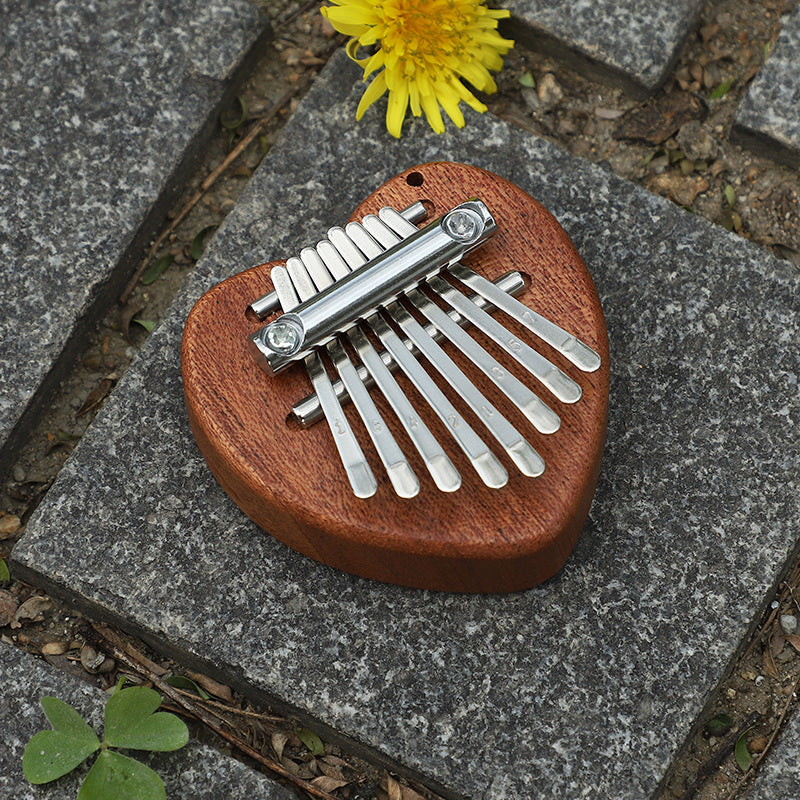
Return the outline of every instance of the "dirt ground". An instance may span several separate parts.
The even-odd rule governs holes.
[[[644,103],[584,76],[548,57],[519,47],[512,50],[498,79],[498,94],[485,98],[491,112],[594,162],[605,162],[616,172],[800,266],[800,180],[795,172],[742,150],[727,140],[735,110],[747,86],[766,57],[780,27],[780,18],[793,4],[776,0],[721,0],[708,6],[695,33],[690,36],[663,90]],[[174,209],[145,269],[159,263],[166,271],[146,285],[140,281],[107,315],[88,341],[82,357],[60,388],[0,490],[0,558],[5,559],[72,449],[194,265],[210,232],[220,224],[321,67],[343,41],[317,13],[318,4],[266,1],[277,34],[230,109],[224,113],[205,162]],[[796,564],[772,601],[771,611],[742,654],[674,766],[660,796],[666,798],[725,800],[743,796],[759,763],[795,703],[800,677],[800,639],[795,630],[800,612],[800,567]],[[171,690],[170,703],[190,718],[209,719],[216,734],[199,725],[194,730],[202,737],[224,736],[243,756],[316,797],[413,799],[436,795],[352,754],[347,748],[317,741],[296,721],[257,707],[201,676],[195,678],[212,696],[204,701],[194,691]],[[187,671],[117,632],[96,630],[80,613],[18,581],[0,582],[0,632],[1,638],[106,688],[123,672],[163,689],[164,678]]]

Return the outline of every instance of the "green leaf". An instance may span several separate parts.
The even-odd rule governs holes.
[[[734,188],[731,184],[727,184],[724,189],[724,197],[732,209],[736,202],[736,193]]]
[[[220,121],[223,127],[229,131],[234,131],[243,124],[247,116],[247,110],[246,105],[242,98],[237,96],[235,99],[236,104],[238,104],[240,112],[236,118],[232,118],[233,110],[220,115]]]
[[[3,559],[0,559],[0,582],[6,581],[10,581],[10,572],[8,567],[6,563]]]
[[[708,721],[705,727],[706,732],[711,736],[718,737],[725,734],[733,725],[733,720],[731,716],[725,713],[720,713]]]
[[[151,264],[142,277],[141,282],[144,285],[148,285],[154,282],[164,273],[174,260],[174,256],[170,253],[164,253],[161,257]]]
[[[145,328],[148,332],[152,332],[156,326],[156,322],[151,320],[143,320],[136,318],[132,320],[132,321],[140,325]]]
[[[30,783],[39,784],[54,780],[68,773],[82,762],[100,747],[100,742],[95,732],[72,706],[56,698],[50,697],[43,697],[40,702],[54,730],[42,731],[33,736],[26,747],[23,756],[23,772]]]
[[[204,240],[209,233],[216,228],[216,225],[211,225],[202,229],[194,238],[190,247],[190,255],[193,260],[199,260],[203,254],[204,244]]]
[[[100,754],[87,775],[78,793],[77,800],[166,800],[166,791],[161,778],[150,768],[136,760],[112,751],[104,750]]]
[[[175,675],[165,678],[165,683],[173,687],[189,691],[193,691],[199,695],[203,700],[209,700],[210,698],[209,694],[193,680],[185,676]]]
[[[535,81],[530,70],[522,74],[519,79],[519,83],[523,86],[529,88],[535,88]]]
[[[160,751],[176,750],[184,746],[188,741],[188,730],[184,722],[174,715],[166,712],[154,713],[161,703],[161,696],[154,690],[144,687],[131,687],[114,693],[107,702],[105,712],[105,740],[108,745],[115,747]]]
[[[298,736],[308,749],[312,755],[317,756],[324,755],[324,744],[318,735],[309,729],[305,728],[295,730]]]
[[[728,79],[718,86],[711,92],[709,96],[712,100],[721,98],[729,91],[733,83],[732,79]]]
[[[752,729],[749,728],[743,732],[738,739],[735,746],[735,757],[737,764],[742,771],[743,772],[747,772],[753,762],[753,758],[748,749],[746,735],[751,730]]]

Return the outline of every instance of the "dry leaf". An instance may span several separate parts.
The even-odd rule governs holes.
[[[76,416],[79,417],[101,404],[109,394],[114,385],[116,378],[108,377],[102,379],[98,385],[92,390],[86,398],[81,406],[76,413]]]
[[[622,117],[613,134],[614,138],[640,140],[655,145],[661,144],[681,128],[688,120],[705,118],[708,106],[698,97],[688,93],[677,93],[664,99],[649,101],[642,105],[629,111]]]
[[[326,754],[321,760],[321,761],[334,766],[339,767],[350,767],[350,764],[346,760],[339,757],[331,754]]]
[[[796,651],[800,652],[800,635],[796,634],[786,634],[785,639],[794,647]]]
[[[292,774],[297,776],[300,771],[300,765],[294,761],[285,756],[280,758],[280,762],[284,768]]]
[[[330,792],[347,785],[348,781],[327,776],[328,775],[322,775],[310,781],[311,785],[325,792]]]
[[[410,787],[408,786],[401,786],[402,796],[402,800],[425,800],[424,796],[420,794]]]
[[[317,765],[320,771],[326,776],[347,782],[345,777],[341,770],[336,766],[329,764],[322,760],[317,760]]]
[[[189,677],[208,692],[227,702],[233,702],[232,690],[227,686],[199,673],[191,672],[187,672],[187,676]]]
[[[49,655],[53,656],[56,655],[61,655],[67,651],[68,646],[65,642],[53,641],[44,644],[41,648],[41,653],[46,656]]]
[[[402,791],[399,782],[387,774],[387,792],[390,800],[402,800]]]
[[[145,308],[145,305],[140,303],[134,304],[130,303],[120,310],[120,330],[125,339],[130,342],[130,325],[133,318]]]
[[[286,744],[290,738],[288,734],[281,732],[274,732],[271,737],[271,744],[273,749],[276,754],[278,761],[281,761],[284,749]]]
[[[18,608],[18,604],[16,596],[5,590],[0,590],[0,627],[5,626],[12,622]]]
[[[783,632],[780,630],[775,630],[770,638],[769,647],[770,645],[770,651],[773,657],[777,657],[782,651],[785,644],[785,640]]]
[[[21,604],[17,610],[11,623],[11,628],[17,628],[21,627],[21,620],[39,621],[43,620],[42,613],[53,607],[53,601],[49,598],[45,596],[33,596]]]
[[[765,671],[774,678],[779,678],[779,673],[770,648],[764,648],[762,655],[762,664]]]

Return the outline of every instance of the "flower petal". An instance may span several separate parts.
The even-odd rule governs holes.
[[[401,83],[397,89],[389,92],[389,99],[386,116],[386,126],[390,134],[396,138],[400,138],[403,122],[408,105],[409,97],[408,83]]]
[[[381,72],[372,80],[362,96],[356,111],[356,120],[360,120],[367,108],[387,91],[385,72]]]

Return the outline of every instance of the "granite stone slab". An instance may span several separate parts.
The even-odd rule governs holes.
[[[0,137],[0,465],[0,473],[7,467],[49,387],[54,386],[83,332],[121,288],[193,160],[238,69],[268,26],[249,0],[173,3],[162,0],[101,0],[50,2],[43,0],[0,0],[0,106],[4,110]]]
[[[781,31],[773,49],[766,62],[748,88],[744,98],[738,109],[732,134],[734,139],[758,153],[794,167],[800,167],[800,63],[797,56],[800,51],[800,5],[784,19]]]
[[[694,27],[704,0],[679,0],[669,3],[634,0],[583,0],[577,3],[570,0],[508,0],[502,5],[513,13],[510,27],[514,36],[534,48],[574,61],[575,66],[592,75],[616,83],[637,94],[650,94],[659,87],[677,58],[680,47]]]
[[[277,699],[457,796],[502,800],[532,796],[637,800],[650,796],[720,679],[796,543],[800,506],[797,451],[800,300],[796,273],[787,263],[606,171],[488,115],[469,113],[467,128],[436,137],[421,120],[409,124],[401,141],[390,140],[377,107],[355,125],[359,72],[340,53],[326,68],[224,224],[197,270],[73,454],[12,555],[14,571],[134,630],[163,648],[249,691]],[[411,166],[438,159],[460,160],[489,169],[527,189],[557,215],[589,265],[604,304],[612,355],[608,442],[597,494],[579,544],[561,574],[540,587],[508,596],[467,596],[402,589],[342,574],[295,553],[251,525],[217,486],[194,445],[184,411],[179,370],[179,345],[184,318],[198,295],[239,268],[294,254],[331,225],[345,221],[353,207],[384,180]]]
[[[0,643],[0,797],[18,800],[63,800],[76,797],[79,786],[92,763],[91,759],[71,774],[51,783],[35,786],[29,783],[22,772],[22,758],[25,747],[34,734],[51,727],[40,705],[42,696],[55,697],[74,706],[102,738],[104,705],[107,697],[101,690],[57,670],[14,647]],[[126,753],[144,762],[162,777],[169,799],[174,800],[289,800],[294,796],[283,787],[232,758],[196,741],[191,741],[186,747],[172,753],[147,754],[140,751]]]
[[[747,796],[747,800],[791,800],[800,796],[800,717],[795,713],[790,719],[770,753],[764,764],[759,770],[751,791]]]

